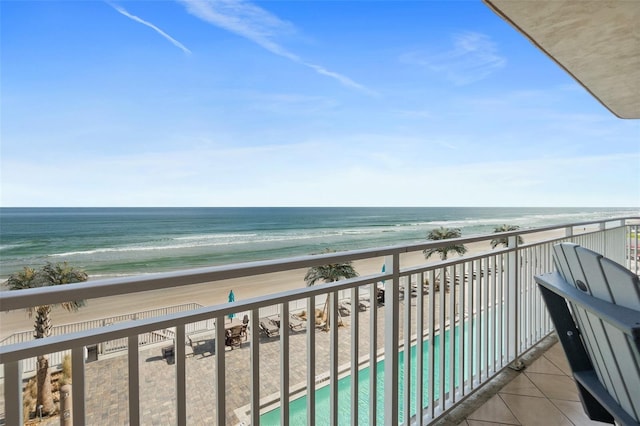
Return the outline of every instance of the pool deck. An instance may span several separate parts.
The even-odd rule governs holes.
[[[562,351],[558,344],[554,344],[546,353],[527,363],[527,368],[522,372],[508,371],[503,388],[487,387],[490,393],[470,398],[472,402],[464,404],[437,424],[475,426],[505,424],[518,425],[539,424],[578,425],[599,423],[589,421],[582,413],[575,386],[572,380]],[[126,353],[112,355],[86,364],[86,424],[128,424],[128,374]],[[176,380],[175,365],[162,358],[160,346],[140,350],[140,402],[141,424],[175,425],[176,395],[174,384]],[[186,378],[187,424],[215,424],[216,415],[214,382],[215,378],[215,357],[212,338],[202,337],[201,343],[186,360]],[[250,399],[250,352],[248,343],[243,342],[240,348],[226,350],[226,425],[248,424],[247,404]],[[280,342],[278,337],[269,338],[260,333],[260,398],[264,406],[279,399],[280,379],[278,372],[280,368]],[[306,332],[290,332],[290,384],[292,388],[304,386],[306,382]],[[329,333],[316,329],[316,375],[321,376],[329,371]],[[344,327],[339,327],[338,365],[350,363],[351,326],[347,315]],[[369,322],[370,310],[359,313],[360,357],[366,357],[369,352]],[[384,331],[383,307],[378,307],[378,348],[382,347]],[[411,299],[412,315],[415,315],[415,298]],[[400,301],[401,317],[406,305]],[[400,339],[404,333],[401,326]]]
[[[108,420],[110,424],[124,424],[128,423],[127,378],[126,356],[114,356],[86,364],[87,393],[86,410],[86,424],[100,424]],[[143,424],[170,425],[175,423],[176,395],[172,385],[175,381],[175,366],[162,358],[160,347],[140,351],[140,410]],[[187,424],[215,424],[216,409],[214,384],[215,376],[214,339],[203,336],[201,343],[186,360]],[[228,347],[225,353],[226,373],[226,423],[230,425],[246,424],[248,418],[247,405],[250,400],[250,347],[248,342],[243,342],[241,346],[232,350]],[[266,406],[279,400],[280,394],[280,375],[272,373],[280,371],[280,337],[267,337],[260,332],[260,401]],[[307,360],[306,331],[290,332],[290,384],[292,388],[306,385],[306,366]],[[316,327],[316,376],[324,375],[329,371],[330,353],[330,334]],[[345,325],[338,328],[339,346],[338,355],[339,365],[350,363],[350,349],[351,329],[350,318],[346,315],[343,319]],[[370,310],[359,312],[360,358],[369,354],[369,320]],[[383,306],[378,311],[378,347],[382,348],[384,331]],[[415,310],[415,297],[411,304]],[[401,310],[405,309],[402,301]]]

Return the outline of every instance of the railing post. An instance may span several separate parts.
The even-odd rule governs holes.
[[[289,425],[290,409],[290,397],[289,352],[289,301],[280,304],[280,386],[281,418],[280,416],[281,425],[285,426]]]
[[[607,236],[605,230],[606,232],[606,222],[600,222],[598,227],[599,233],[600,244],[601,249],[599,250],[598,250],[603,256],[607,257],[611,257],[610,254],[607,249]]]
[[[633,251],[631,252],[633,255],[633,263],[635,266],[635,271],[637,275],[639,271],[638,266],[638,260],[640,260],[639,247],[639,231],[640,227],[637,224],[633,226],[633,237],[631,237],[631,242],[633,245]],[[626,233],[625,238],[626,240]]]
[[[573,230],[573,226],[569,226],[565,227],[565,236],[568,237],[572,237],[574,234]]]
[[[399,357],[398,353],[399,333],[399,253],[394,255],[385,257],[385,270],[393,273],[392,279],[386,281],[392,285],[385,288],[385,305],[384,309],[385,323],[385,335],[384,384],[384,392],[385,396],[384,401],[384,424],[388,426],[396,426],[399,420],[398,385],[398,361]]]
[[[627,267],[631,270],[632,269],[631,254],[630,250],[632,241],[631,232],[631,226],[628,225],[626,220],[621,220],[620,225],[624,231],[624,237],[623,252],[622,259],[624,259],[623,265]]]
[[[23,424],[23,407],[22,372],[22,361],[13,361],[4,364],[4,400],[5,420],[7,425],[16,425]]]
[[[177,410],[177,420],[176,424],[180,426],[186,426],[187,413],[186,398],[186,344],[185,325],[182,324],[175,327],[174,344],[174,357],[176,368],[176,396],[177,402],[176,406]]]
[[[226,424],[226,400],[225,396],[226,384],[225,361],[225,330],[224,326],[225,316],[215,316],[215,350],[215,368],[216,372],[214,385],[216,394],[215,396],[216,408],[216,424],[221,425]]]
[[[329,295],[329,306],[328,319],[330,338],[330,351],[329,355],[330,359],[329,372],[330,382],[329,386],[330,400],[330,411],[329,424],[334,425],[338,424],[339,415],[338,406],[339,403],[338,376],[339,350],[338,349],[339,344],[338,335],[339,321],[341,321],[338,316],[338,291],[332,291]]]
[[[260,370],[259,347],[259,309],[252,309],[250,319],[250,346],[251,374],[250,378],[251,394],[251,425],[259,425],[260,419]]]
[[[521,322],[519,301],[520,303],[520,258],[517,235],[508,237],[508,247],[513,250],[508,252],[507,266],[508,288],[508,339],[510,343],[507,349],[508,353],[508,359],[514,359],[510,367],[516,370],[520,370],[524,368],[523,362],[519,359],[520,333]]]
[[[85,348],[82,346],[73,348],[72,349],[71,357],[73,382],[72,401],[72,420],[74,425],[82,425],[86,424],[85,396],[86,392],[85,379]],[[131,375],[128,380],[132,380]]]
[[[628,268],[633,271],[637,274],[638,272],[638,225],[633,224],[629,224],[624,220],[623,225],[625,230],[624,243],[624,253],[625,265],[628,265]]]
[[[359,382],[358,359],[359,352],[358,348],[359,338],[359,293],[359,287],[355,287],[351,289],[351,341],[351,405],[352,409],[351,416],[351,425],[356,426],[358,425],[359,415]]]
[[[315,425],[316,418],[315,403],[315,365],[316,361],[315,350],[316,346],[315,331],[315,296],[310,296],[307,300],[307,385],[307,425],[311,426]],[[259,404],[256,404],[256,408],[259,412]],[[259,424],[255,422],[251,424]],[[256,338],[256,344],[258,343]]]
[[[377,424],[377,412],[378,408],[377,403],[377,333],[378,303],[378,298],[377,283],[372,283],[370,286],[370,302],[372,307],[369,313],[370,325],[369,360],[370,358],[369,379],[369,424],[373,425]]]

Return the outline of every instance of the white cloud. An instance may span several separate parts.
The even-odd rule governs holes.
[[[282,20],[265,10],[248,2],[237,0],[177,0],[185,5],[189,13],[205,21],[251,40],[272,51],[277,54],[281,48],[271,41],[272,37],[287,33],[292,33],[296,30],[292,24]]]
[[[283,20],[263,9],[251,3],[240,0],[177,0],[185,5],[189,13],[204,21],[252,41],[273,54],[280,56],[312,69],[319,74],[335,79],[343,85],[373,96],[375,92],[343,75],[329,70],[322,66],[307,62],[272,39],[279,35],[292,32],[294,28],[292,24]]]
[[[108,2],[106,3],[111,6],[118,12],[123,15],[150,28],[151,28],[174,45],[180,49],[184,52],[188,54],[192,53],[188,48],[178,41],[159,28],[153,24],[140,18],[137,16],[131,14],[123,8]]]
[[[639,153],[579,157],[542,155],[522,161],[502,160],[461,164],[454,159],[429,165],[414,159],[415,151],[394,147],[389,150],[355,147],[342,138],[338,140],[239,148],[227,147],[182,150],[164,153],[148,153],[126,156],[73,159],[74,167],[61,168],[54,163],[38,164],[25,157],[18,162],[4,160],[2,206],[49,206],[68,205],[105,206],[426,206],[640,206],[636,170],[629,165],[640,162]]]
[[[475,32],[464,32],[453,36],[452,47],[446,51],[432,52],[423,50],[406,53],[400,59],[406,62],[419,65],[436,73],[441,74],[448,80],[457,85],[467,85],[484,79],[506,65],[506,59],[500,55],[495,44],[488,35]]]

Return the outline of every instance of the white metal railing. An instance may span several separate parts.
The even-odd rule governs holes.
[[[185,425],[196,408],[214,412],[217,425],[238,421],[238,403],[227,404],[227,388],[234,387],[242,371],[233,372],[234,380],[226,381],[238,351],[225,352],[225,318],[230,314],[249,313],[247,388],[247,423],[259,424],[265,402],[265,381],[276,381],[279,401],[289,401],[292,388],[302,387],[306,396],[307,424],[315,424],[319,377],[328,378],[329,424],[340,424],[338,379],[347,372],[350,376],[350,423],[355,424],[363,417],[386,424],[413,423],[421,425],[438,418],[508,365],[517,364],[519,357],[553,330],[532,276],[552,270],[551,245],[561,241],[575,241],[637,271],[638,218],[626,218],[502,233],[508,240],[507,247],[457,258],[400,268],[403,254],[452,245],[451,240],[208,268],[139,277],[121,278],[1,293],[0,312],[37,305],[142,292],[306,268],[325,264],[379,258],[385,258],[385,272],[218,305],[126,322],[0,347],[0,362],[4,368],[4,407],[6,424],[22,423],[23,361],[44,354],[71,350],[73,375],[73,424],[85,424],[92,413],[87,404],[88,393],[86,374],[85,347],[125,338],[128,379],[127,423],[134,425],[143,424],[141,369],[139,341],[141,335],[168,328],[175,331],[175,382],[162,384],[172,390],[175,403],[169,410],[177,425]],[[213,321],[214,385],[198,392],[212,392],[207,407],[190,407],[186,389],[193,377],[187,375],[186,340],[190,325],[202,321]],[[321,335],[308,320],[304,348],[291,349],[295,336],[289,334],[289,313],[304,308],[310,315],[327,295],[329,299],[329,333]],[[266,347],[261,343],[259,319],[269,311],[280,314],[279,350],[276,371],[261,371]],[[339,332],[340,299],[351,298],[350,333]],[[550,240],[518,244],[518,235],[526,238],[542,231],[559,231],[563,234]],[[368,374],[367,409],[358,408],[359,376]],[[453,240],[457,244],[488,243],[496,234]],[[359,315],[356,302],[364,291],[369,295],[371,309]],[[378,395],[378,359],[383,354],[384,395]],[[279,404],[281,424],[289,424],[290,404]],[[306,383],[291,383],[297,366],[306,370]],[[384,307],[376,308],[379,283],[384,281]],[[297,365],[298,349],[305,351],[306,365]],[[328,349],[328,362],[324,362],[320,349]]]

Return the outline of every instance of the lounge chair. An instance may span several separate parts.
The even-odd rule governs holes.
[[[405,298],[407,288],[404,283],[401,283],[398,288],[399,293],[398,294],[398,295],[401,301]],[[409,287],[410,297],[417,297],[417,286],[415,283],[411,283]],[[383,299],[384,297],[384,292],[382,295]],[[428,290],[425,292],[428,293]],[[380,291],[380,289],[377,290]]]
[[[623,425],[640,425],[640,281],[637,275],[618,264],[592,251],[570,243],[554,245],[554,260],[557,272],[535,277],[548,309],[576,381],[584,410],[592,420]]]
[[[306,330],[306,320],[303,320],[295,314],[291,314],[289,320],[289,326],[292,331],[298,332]]]
[[[359,310],[361,311],[365,311],[370,308],[370,304],[368,299],[359,299],[358,304]]]
[[[338,309],[339,315],[343,316],[347,316],[350,315],[351,311],[350,302],[342,302],[338,305]]]
[[[278,320],[277,322],[272,319],[268,317],[260,318],[260,323],[259,325],[261,330],[269,337],[275,337],[279,335],[280,331],[280,323]]]

